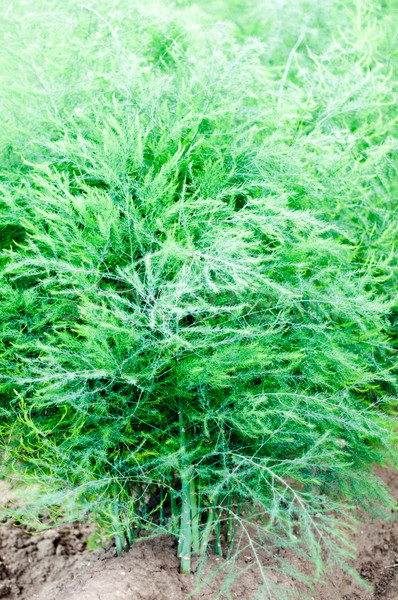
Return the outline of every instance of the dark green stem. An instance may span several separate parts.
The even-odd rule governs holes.
[[[200,547],[199,532],[200,523],[199,512],[197,497],[195,482],[193,478],[191,478],[190,487],[190,503],[191,513],[192,535],[192,552],[195,554],[199,554]]]
[[[163,485],[160,485],[160,508],[159,515],[160,525],[163,526],[164,524],[164,500],[165,502],[164,494],[164,490]]]
[[[237,516],[235,520],[235,524],[234,529],[232,533],[231,539],[228,551],[226,558],[228,560],[230,557],[232,552],[237,530],[239,520],[240,510],[240,505],[238,505],[237,512]]]
[[[221,538],[221,518],[222,510],[217,508],[216,513],[215,533],[216,537],[215,550],[215,554],[220,556],[222,555]]]
[[[181,480],[181,488],[182,504],[181,511],[180,532],[179,545],[181,564],[181,573],[185,574],[191,572],[191,559],[192,537],[191,507],[190,502],[190,470],[187,465],[186,454],[186,439],[184,422],[182,408],[179,411],[179,427],[180,439],[181,461],[181,470],[180,474]]]
[[[119,557],[122,553],[123,549],[127,547],[127,542],[126,538],[124,534],[123,527],[121,522],[120,515],[119,498],[118,487],[116,483],[114,483],[113,488],[113,493],[114,499],[112,505],[112,517],[115,543],[117,551]]]
[[[205,554],[214,525],[215,513],[215,509],[211,506],[208,510],[208,515],[205,527],[203,532],[201,541],[200,546],[200,553],[201,555]]]

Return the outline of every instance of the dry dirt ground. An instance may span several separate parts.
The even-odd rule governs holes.
[[[2,522],[0,526],[0,599],[8,600],[185,600],[195,586],[195,575],[179,575],[174,541],[171,537],[137,541],[131,550],[118,559],[113,548],[88,551],[86,541],[90,534],[89,526],[80,523],[55,528],[33,536],[23,528]],[[367,590],[341,570],[336,570],[310,591],[307,596],[313,600],[398,600],[398,520],[369,522],[364,520],[356,534],[352,538],[357,548],[358,554],[354,565],[361,575],[373,588]],[[251,563],[252,557],[246,555],[239,558],[234,567],[235,571],[245,571],[232,587],[232,596],[222,595],[218,599],[237,598],[244,600],[270,598],[265,592],[255,595],[259,580],[258,571]],[[190,596],[193,600],[214,600],[219,585],[217,577],[200,591]],[[273,582],[302,593],[306,590],[301,583],[281,574],[273,576]],[[383,475],[398,500],[398,472],[385,471]],[[212,557],[208,566],[220,567],[224,559]],[[0,495],[0,502],[6,502],[8,492],[5,488]],[[281,592],[274,591],[271,597],[280,600]],[[304,564],[300,564],[304,571],[310,568]]]

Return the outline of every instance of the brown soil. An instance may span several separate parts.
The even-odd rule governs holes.
[[[165,537],[149,540],[138,540],[130,551],[118,559],[113,548],[88,551],[86,539],[90,536],[89,526],[80,523],[59,527],[34,535],[24,528],[2,522],[0,526],[0,599],[8,600],[186,600],[188,593],[195,589],[196,575],[179,575],[174,539]],[[327,576],[308,593],[304,585],[282,574],[270,574],[271,585],[283,584],[287,591],[307,592],[311,600],[398,600],[398,520],[385,522],[364,520],[356,534],[351,536],[359,554],[353,565],[372,588],[368,590],[355,581],[353,577],[339,569]],[[280,600],[283,596],[282,592],[276,590],[270,594],[263,592],[255,596],[259,581],[258,571],[249,553],[244,553],[233,565],[235,572],[245,571],[233,584],[231,597],[225,594],[219,596],[220,600],[235,598],[245,600],[270,598]],[[219,588],[221,576],[217,576],[200,591],[191,596],[192,600],[213,600]],[[391,487],[393,493],[398,500],[398,472],[384,471],[383,477]],[[212,557],[206,568],[208,573],[211,568],[226,565],[225,559]],[[310,574],[310,566],[293,558],[298,567]],[[7,501],[7,492],[3,489],[1,501]]]

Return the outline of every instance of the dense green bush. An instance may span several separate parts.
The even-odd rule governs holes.
[[[1,327],[1,438],[5,469],[40,485],[40,495],[29,511],[51,510],[54,516],[86,510],[114,535],[119,552],[130,544],[137,532],[176,534],[183,571],[189,571],[191,554],[204,554],[211,540],[216,552],[233,555],[248,544],[278,558],[274,547],[287,545],[310,557],[321,571],[323,550],[339,563],[347,557],[347,543],[336,512],[355,504],[374,509],[390,506],[387,490],[370,473],[374,463],[394,462],[394,352],[392,316],[396,291],[395,232],[391,219],[395,206],[394,84],[388,75],[397,57],[384,36],[391,29],[393,5],[372,10],[371,3],[357,2],[351,13],[340,2],[298,2],[282,9],[277,2],[250,2],[236,9],[228,23],[224,3],[154,2],[100,0],[94,8],[53,0],[33,5],[20,0],[3,13],[6,53],[0,60],[0,155]],[[272,585],[263,566],[263,597],[272,597]]]

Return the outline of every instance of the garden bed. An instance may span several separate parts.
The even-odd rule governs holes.
[[[195,575],[179,575],[179,566],[174,539],[169,537],[137,541],[130,551],[117,558],[113,546],[92,551],[87,550],[87,540],[90,536],[90,527],[81,523],[62,526],[33,536],[22,527],[3,523],[0,527],[0,598],[7,600],[115,600],[184,600],[195,587]],[[398,566],[394,566],[398,561],[398,521],[374,521],[364,520],[352,539],[358,551],[358,555],[354,565],[363,578],[375,587],[372,591],[367,590],[342,571],[336,571],[324,578],[324,583],[317,584],[309,596],[316,600],[369,600],[373,599],[394,600],[398,597]],[[246,569],[245,573],[232,585],[232,597],[248,600],[254,596],[258,581],[258,571],[254,564],[250,566],[252,558],[248,554],[239,556],[235,564],[236,572]],[[216,578],[201,591],[192,596],[192,600],[212,600],[215,596],[220,582]],[[387,470],[382,476],[391,487],[395,498],[398,498],[398,474]],[[303,585],[279,574],[275,581],[299,592],[305,592]],[[209,559],[208,568],[217,567],[223,559],[214,556]],[[302,562],[297,565],[310,575],[311,567]]]

